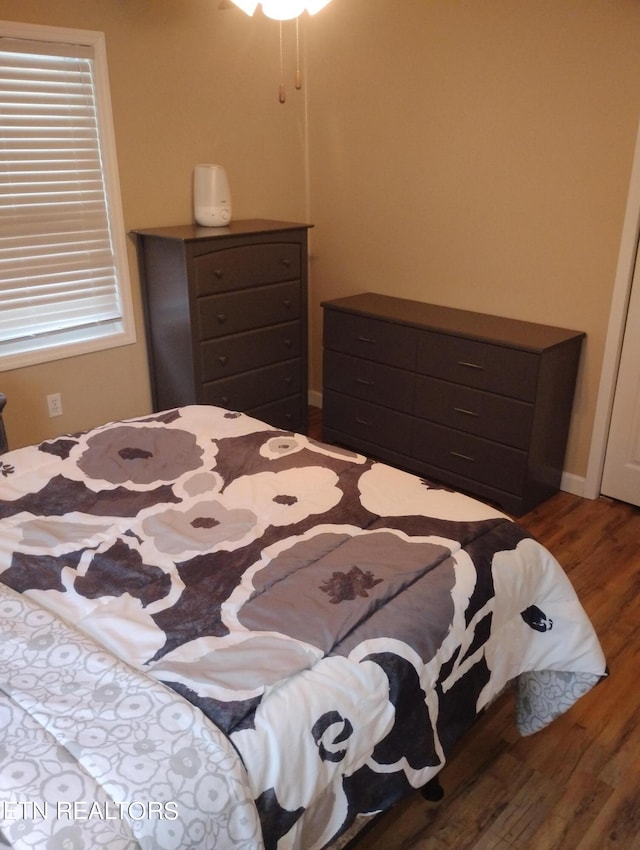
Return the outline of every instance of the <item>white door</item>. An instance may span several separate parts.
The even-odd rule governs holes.
[[[640,506],[640,251],[638,251],[625,329],[619,369],[616,384],[610,429],[607,445],[601,491],[604,495]]]

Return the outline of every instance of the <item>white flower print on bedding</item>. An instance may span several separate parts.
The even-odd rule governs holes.
[[[443,488],[409,473],[379,463],[374,465],[359,478],[362,505],[373,513],[391,517],[419,513],[429,517],[445,519],[455,517],[457,522],[474,522],[490,519],[506,519],[505,514],[464,494]]]
[[[0,835],[15,850],[38,847],[90,850],[181,850],[186,846],[227,850],[255,850],[262,847],[260,827],[241,761],[226,737],[195,708],[166,687],[109,655],[99,645],[0,583],[0,783],[0,798],[33,802],[39,808],[26,811],[0,805]],[[52,669],[50,660],[59,658],[61,647],[85,662]],[[200,808],[208,789],[210,803],[207,812]],[[71,719],[68,700],[79,701]],[[18,749],[22,756],[18,762],[10,754]],[[162,772],[163,783],[152,782]]]

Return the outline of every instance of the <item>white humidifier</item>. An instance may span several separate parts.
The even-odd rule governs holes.
[[[195,166],[194,175],[193,197],[194,201],[194,217],[197,224],[207,227],[216,227],[228,225],[231,221],[232,213],[231,198],[227,176],[225,170],[221,165],[213,164],[200,164]]]

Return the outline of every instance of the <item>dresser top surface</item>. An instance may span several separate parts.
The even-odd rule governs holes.
[[[273,233],[280,231],[307,229],[313,226],[309,224],[269,220],[259,219],[246,219],[244,220],[232,220],[227,226],[213,227],[205,227],[193,224],[140,229],[134,229],[132,233],[142,236],[150,236],[186,242],[208,239],[255,234]]]
[[[364,316],[394,321],[398,323],[429,330],[539,352],[574,339],[582,339],[584,332],[442,306],[375,293],[362,293],[355,295],[322,302],[322,307]]]

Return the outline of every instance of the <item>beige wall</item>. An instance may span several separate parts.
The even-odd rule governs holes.
[[[278,103],[278,26],[261,15],[250,21],[239,9],[221,10],[217,0],[0,0],[0,19],[103,31],[106,37],[125,229],[184,223],[191,220],[191,185],[193,165],[200,162],[220,162],[226,166],[231,186],[235,218],[262,217],[306,221],[303,95],[290,89],[286,107]],[[63,432],[79,430],[104,421],[147,413],[151,406],[134,245],[130,242],[130,262],[137,316],[138,344],[0,374],[0,388],[9,398],[5,417],[10,445],[15,448]],[[53,391],[62,393],[64,416],[48,419],[45,396]]]
[[[278,26],[259,15],[250,20],[236,9],[220,10],[220,0],[0,0],[0,18],[100,29],[106,32],[126,229],[189,221],[191,169],[196,162],[221,161],[229,173],[236,217],[261,216],[311,222],[312,389],[321,390],[321,299],[369,289],[585,330],[587,334],[566,467],[579,477],[585,472],[640,104],[640,4],[635,0],[338,0],[304,23],[308,76],[302,93],[289,86],[287,104],[277,104]],[[142,331],[137,346],[1,375],[0,385],[10,396],[7,424],[12,444],[31,442],[59,430],[74,430],[110,418],[140,414],[150,409]],[[66,417],[48,420],[43,396],[55,390],[62,391]],[[289,83],[293,49],[292,26],[285,26]]]
[[[585,475],[610,304],[639,115],[640,4],[634,0],[334,0],[309,26],[311,207],[314,224],[313,302],[365,289],[583,330],[587,335],[565,468],[579,476]],[[320,311],[316,305],[313,316],[314,386],[320,383]]]

